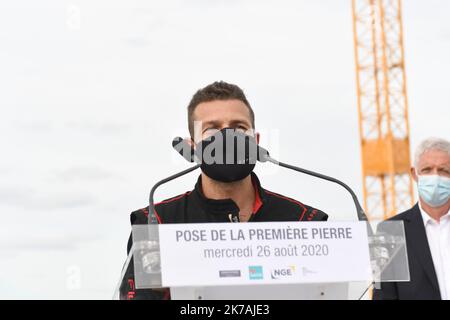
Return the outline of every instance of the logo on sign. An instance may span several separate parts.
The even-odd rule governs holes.
[[[263,270],[262,266],[249,266],[249,279],[252,280],[260,280],[264,278],[263,275]]]
[[[219,272],[219,276],[222,278],[235,277],[241,277],[241,271],[239,270],[220,270]]]
[[[273,269],[271,272],[271,278],[274,279],[279,279],[292,277],[295,274],[296,268],[295,266],[290,266],[286,268],[281,268]]]
[[[316,274],[317,272],[317,271],[309,269],[305,267],[302,267],[302,272],[304,277],[305,275],[305,277],[310,275],[312,274]]]

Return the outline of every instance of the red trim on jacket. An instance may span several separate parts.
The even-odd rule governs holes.
[[[170,291],[170,289],[166,289],[162,300],[171,300]]]
[[[185,193],[170,199],[159,202],[153,205],[155,206],[155,207],[160,204],[169,203],[182,198],[189,195],[192,191],[189,191]]]
[[[305,206],[300,202],[296,200],[280,195],[266,190],[264,190],[265,192],[269,194],[277,197],[280,198],[287,200],[300,206],[303,210],[303,211],[301,214],[299,221],[302,221],[305,214],[307,210]]]
[[[154,212],[158,222],[158,224],[162,224],[162,221],[159,215],[156,210],[156,206],[160,204],[163,204],[172,202],[180,199],[184,197],[189,195],[192,192],[190,191],[170,199],[159,202],[153,205],[155,206]],[[149,213],[147,208],[142,208],[143,212],[147,218]]]
[[[252,181],[253,187],[255,191],[255,200],[252,211],[253,214],[257,213],[261,207],[263,203],[260,196],[258,187],[255,181],[252,178]]]
[[[136,293],[135,288],[134,280],[132,279],[128,279],[128,284],[130,288],[130,289],[127,293],[127,300],[131,300],[134,299]]]
[[[313,210],[312,211],[312,212],[308,214],[307,220],[310,221],[311,221],[316,214],[317,214],[317,210],[315,209]]]

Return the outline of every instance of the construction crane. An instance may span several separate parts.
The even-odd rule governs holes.
[[[407,94],[404,56],[401,0],[352,0],[355,57],[356,63],[357,98],[359,117],[359,127],[361,147],[364,206],[369,219],[386,219],[410,207],[414,203],[413,182],[409,172],[411,166]]]

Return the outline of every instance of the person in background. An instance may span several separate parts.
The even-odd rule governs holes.
[[[378,300],[441,300],[450,300],[450,217],[449,213],[450,205],[450,142],[444,139],[430,138],[420,143],[415,153],[414,166],[411,170],[411,174],[417,185],[419,200],[412,208],[391,218],[390,220],[403,220],[404,222],[410,277],[410,282],[383,282],[378,289],[373,290],[373,299]]]

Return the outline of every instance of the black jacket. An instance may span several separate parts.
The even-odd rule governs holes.
[[[391,218],[390,220],[403,220],[405,229],[406,244],[410,276],[410,282],[383,282],[380,289],[374,289],[373,294],[373,300],[440,300],[441,298],[438,282],[427,238],[424,224],[418,204],[415,206],[408,210]]]
[[[234,218],[239,217],[239,208],[234,201],[230,199],[218,200],[207,199],[203,194],[201,187],[201,176],[200,176],[193,190],[169,199],[163,201],[155,205],[155,212],[159,223],[206,223],[229,222]],[[262,188],[256,175],[252,172],[252,179],[255,191],[255,201],[252,214],[248,222],[291,221],[326,221],[328,217],[324,212],[313,208],[293,199],[269,191]],[[168,292],[158,292],[153,290],[145,289],[136,290],[134,286],[134,278],[133,265],[131,261],[121,285],[120,294],[120,299],[161,299],[169,297]],[[131,212],[131,224],[148,224],[148,207]],[[128,243],[128,253],[131,248],[132,244],[131,234]]]

